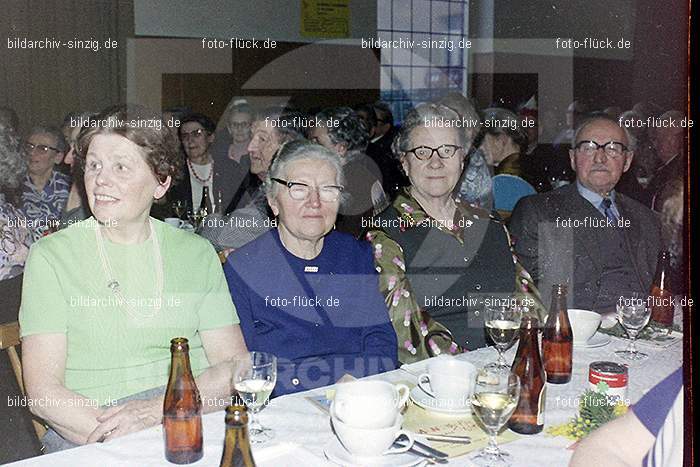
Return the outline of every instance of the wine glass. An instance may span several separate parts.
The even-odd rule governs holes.
[[[514,374],[484,367],[477,372],[474,390],[471,400],[472,410],[485,429],[489,436],[489,441],[487,446],[469,459],[478,466],[507,466],[511,464],[512,456],[498,447],[496,436],[511,416],[518,404],[520,393],[520,379]]]
[[[275,386],[277,377],[277,358],[269,353],[257,351],[250,351],[248,355],[236,360],[234,365],[233,386],[249,411],[249,431],[252,444],[260,444],[275,437],[272,429],[262,426],[256,416],[266,404]]]
[[[177,200],[172,203],[172,207],[174,212],[178,218],[182,219],[184,214],[186,213],[187,206],[185,202],[181,200]]]
[[[522,308],[508,301],[508,303],[495,305],[487,304],[484,309],[485,317],[485,326],[488,333],[495,345],[498,352],[498,360],[487,365],[486,368],[496,371],[510,372],[510,368],[505,359],[503,353],[507,350],[514,340],[518,333],[522,316]]]
[[[637,361],[647,359],[648,355],[637,350],[635,343],[638,334],[649,322],[651,313],[651,309],[648,305],[647,297],[638,293],[633,294],[621,297],[616,307],[618,320],[626,331],[630,338],[630,342],[627,348],[623,350],[618,350],[614,353],[625,360]]]

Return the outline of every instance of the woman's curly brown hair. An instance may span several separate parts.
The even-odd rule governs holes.
[[[115,134],[126,138],[143,149],[145,156],[145,160],[159,181],[164,183],[169,175],[174,181],[181,176],[184,161],[180,152],[180,144],[175,130],[167,127],[159,114],[139,105],[117,105],[106,109],[90,119],[88,124],[83,126],[77,139],[76,155],[81,167],[84,167],[85,157],[91,142],[94,136],[100,134],[104,135]]]

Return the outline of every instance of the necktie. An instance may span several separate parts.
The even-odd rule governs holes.
[[[606,197],[601,202],[600,206],[603,210],[605,215],[609,220],[617,225],[619,219],[618,218],[612,208],[612,201]]]

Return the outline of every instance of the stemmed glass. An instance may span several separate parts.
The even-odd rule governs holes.
[[[184,214],[186,213],[187,206],[185,202],[181,200],[177,200],[172,203],[172,207],[174,212],[178,218],[182,219]]]
[[[625,350],[618,350],[614,353],[625,360],[637,361],[647,359],[648,355],[637,350],[635,343],[638,334],[649,322],[652,309],[648,306],[647,297],[638,293],[634,293],[628,296],[621,297],[616,307],[618,320],[626,331],[630,338],[630,342],[628,346]]]
[[[496,371],[510,372],[510,365],[507,364],[503,354],[511,345],[518,333],[522,316],[522,308],[514,304],[509,303],[501,305],[488,305],[484,308],[485,316],[485,326],[489,335],[493,341],[498,352],[498,360],[487,365],[486,368]]]
[[[512,456],[498,447],[496,435],[509,419],[517,406],[520,394],[520,380],[515,374],[491,369],[484,367],[477,372],[475,386],[471,401],[473,412],[482,424],[489,436],[489,441],[487,446],[469,459],[478,466],[507,466],[511,464]]]
[[[247,356],[234,361],[233,386],[249,411],[249,431],[251,443],[258,444],[274,438],[274,430],[261,425],[256,416],[266,404],[275,386],[277,377],[277,358],[270,353],[255,351],[250,351]]]

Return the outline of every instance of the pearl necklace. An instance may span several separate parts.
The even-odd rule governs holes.
[[[110,262],[105,250],[103,237],[98,221],[95,222],[95,232],[98,250],[102,265],[103,270],[107,278],[107,287],[111,290],[117,301],[118,305],[122,306],[133,319],[150,318],[154,316],[160,311],[162,304],[164,276],[161,253],[158,239],[153,226],[152,220],[149,218],[150,239],[152,238],[154,259],[156,267],[156,296],[154,306],[154,311],[148,314],[141,313],[125,298],[120,289],[121,285],[114,277]]]
[[[208,176],[204,179],[199,177],[194,168],[192,163],[191,162],[188,157],[187,162],[187,163],[191,173],[194,177],[198,181],[203,184],[207,184],[212,178],[213,172],[213,162],[209,163],[211,164]]]

